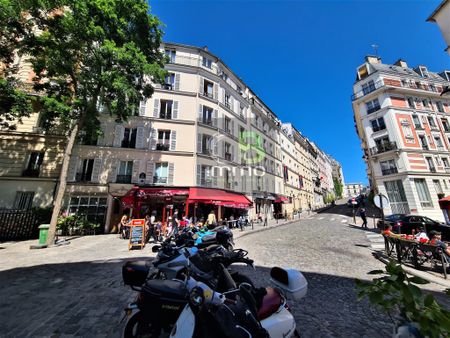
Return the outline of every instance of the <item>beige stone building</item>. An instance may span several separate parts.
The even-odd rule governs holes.
[[[123,212],[130,212],[135,217],[142,217],[148,212],[157,211],[158,217],[165,222],[176,208],[186,215],[201,218],[213,210],[218,219],[235,218],[241,214],[247,214],[252,218],[263,217],[272,218],[276,210],[281,210],[283,185],[279,136],[280,123],[274,113],[219,59],[206,49],[176,44],[165,44],[163,48],[170,61],[166,68],[169,72],[164,85],[158,85],[153,97],[142,103],[135,116],[126,121],[115,121],[106,114],[101,118],[103,134],[94,145],[76,145],[69,168],[69,182],[65,201],[69,212],[92,211],[91,219],[104,219],[107,228],[116,223]],[[100,215],[91,201],[102,206]]]

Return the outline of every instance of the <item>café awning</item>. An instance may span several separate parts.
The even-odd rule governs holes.
[[[275,199],[274,203],[289,203],[289,198],[286,197],[281,195],[276,195],[276,199]]]
[[[250,207],[252,203],[247,197],[241,194],[233,193],[222,190],[215,189],[197,188],[189,188],[189,195],[188,202],[197,202],[235,208],[245,209]]]

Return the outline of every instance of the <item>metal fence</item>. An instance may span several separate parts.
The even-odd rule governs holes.
[[[23,240],[38,238],[39,229],[38,228],[40,224],[48,222],[47,216],[40,215],[31,210],[0,210],[0,241]]]

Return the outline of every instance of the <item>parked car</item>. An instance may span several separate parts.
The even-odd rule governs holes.
[[[393,214],[388,216],[387,217],[386,215],[384,223],[382,219],[378,220],[377,225],[378,228],[382,230],[384,230],[384,228],[385,224],[389,224],[393,226],[393,222],[394,223],[397,221],[401,220],[402,217],[407,216],[404,214]]]
[[[450,226],[445,224],[438,221],[433,220],[425,216],[417,215],[403,215],[395,214],[385,218],[385,223],[392,225],[393,231],[397,233],[406,234],[412,234],[413,228],[416,232],[419,228],[423,227],[428,234],[428,236],[432,230],[438,231],[442,233],[442,238],[445,242],[450,240]]]
[[[350,198],[347,202],[347,206],[351,208],[353,208],[353,205],[356,208],[360,207],[361,205],[364,206],[365,202],[365,197],[364,195],[360,195],[354,198],[356,203],[357,204],[352,204],[353,198]]]

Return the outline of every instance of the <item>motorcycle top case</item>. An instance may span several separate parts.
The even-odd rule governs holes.
[[[295,301],[299,300],[305,296],[307,292],[308,283],[306,279],[303,274],[299,271],[294,269],[285,269],[277,267],[273,267],[270,273],[271,277],[269,282],[276,287],[282,290],[286,297]]]
[[[148,261],[129,261],[124,264],[122,268],[122,272],[123,280],[126,285],[135,286],[142,286],[145,282],[147,278],[150,269],[150,265]]]

